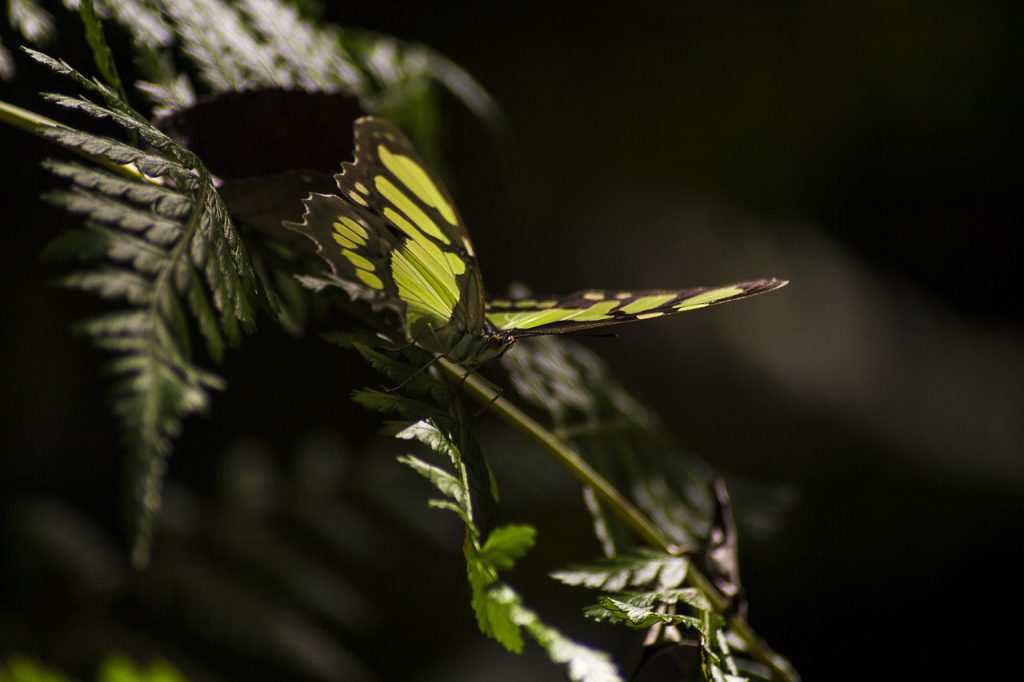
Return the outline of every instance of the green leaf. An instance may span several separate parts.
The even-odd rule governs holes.
[[[178,221],[162,218],[150,211],[138,208],[121,200],[108,197],[93,190],[76,187],[69,191],[54,191],[46,194],[45,199],[71,212],[83,215],[91,220],[120,229],[142,234],[149,240],[162,245],[176,241],[179,237],[183,226]]]
[[[405,388],[407,392],[414,395],[431,397],[433,402],[442,403],[447,389],[428,372],[428,363],[417,367],[397,358],[374,349],[362,342],[353,341],[351,345],[374,369],[396,384]]]
[[[684,604],[700,611],[710,611],[713,607],[702,592],[696,588],[680,588],[678,589],[665,589],[653,591],[623,592],[616,595],[621,599],[632,605],[643,608],[652,607],[658,604],[664,604],[669,605]]]
[[[174,188],[147,182],[140,183],[108,171],[87,166],[82,163],[47,160],[41,165],[48,170],[59,177],[73,181],[77,187],[99,193],[115,199],[124,199],[143,206],[162,217],[174,220],[179,220],[187,216],[192,207],[189,199]],[[134,154],[130,157],[135,164]],[[158,157],[159,162],[164,162],[162,158]]]
[[[151,178],[169,177],[175,181],[179,188],[187,187],[190,173],[189,169],[181,167],[176,161],[157,154],[142,150],[114,139],[64,127],[40,128],[39,135],[68,149],[79,152],[88,157],[100,160],[107,160],[116,164],[132,166]]]
[[[523,606],[521,597],[507,584],[501,581],[499,573],[512,567],[535,543],[536,529],[526,525],[510,524],[496,528],[481,542],[481,531],[475,525],[467,472],[459,449],[446,434],[429,421],[417,421],[396,434],[401,439],[421,442],[449,461],[454,469],[454,474],[409,455],[398,460],[411,467],[432,482],[448,500],[431,502],[431,506],[447,509],[458,514],[466,528],[466,539],[463,546],[468,580],[471,590],[471,604],[481,632],[492,638],[514,654],[523,650],[523,629],[545,650],[552,661],[566,666],[570,679],[580,682],[618,682],[622,679],[607,654],[576,643],[542,622],[536,614]]]
[[[428,421],[422,420],[409,425],[394,437],[405,440],[415,440],[425,445],[435,452],[446,457],[458,471],[463,469],[461,455],[452,441],[435,425]],[[468,506],[468,496],[465,502]]]
[[[130,270],[119,269],[111,267],[107,267],[97,271],[76,273],[63,278],[62,282],[65,286],[93,293],[108,299],[123,299],[130,304],[144,304],[149,301],[153,290],[152,281]]]
[[[630,536],[617,520],[605,517],[601,504],[587,500],[603,550],[610,558],[557,571],[552,576],[566,584],[602,590],[598,603],[584,610],[589,618],[633,628],[652,628],[647,637],[652,644],[668,644],[672,626],[686,627],[698,632],[704,666],[693,674],[720,680],[744,674],[766,679],[772,676],[763,653],[726,653],[718,641],[725,643],[730,635],[724,628],[727,617],[734,617],[738,586],[734,536],[731,530],[729,500],[718,478],[703,462],[672,447],[653,415],[625,392],[593,353],[563,338],[537,338],[503,357],[517,391],[527,400],[547,411],[560,436],[571,439],[599,468],[602,464],[618,487],[630,490],[637,504],[680,549],[680,556],[644,551],[615,554]],[[788,666],[777,658],[770,664],[782,679],[790,679]],[[717,599],[694,587],[683,587],[685,582],[717,588]],[[702,579],[689,578],[690,571],[703,570]]]
[[[639,550],[632,553],[622,555],[585,565],[576,565],[551,573],[552,577],[568,585],[600,589],[610,592],[619,592],[628,587],[655,586],[661,588],[674,588],[682,584],[689,567],[689,558],[666,554],[648,550]]]
[[[467,563],[468,577],[472,592],[471,603],[481,632],[495,640],[510,652],[520,654],[524,644],[519,624],[515,620],[515,609],[520,603],[521,599],[508,585],[495,582],[489,573],[479,564]]]
[[[79,0],[79,13],[84,25],[86,40],[92,50],[94,61],[102,77],[112,89],[124,99],[124,86],[118,74],[114,56],[107,43],[104,34],[102,24],[96,13],[92,0]]]
[[[703,621],[699,618],[692,616],[665,612],[650,607],[640,606],[625,600],[620,600],[613,597],[600,597],[597,604],[586,608],[584,613],[587,617],[599,622],[610,622],[618,624],[622,624],[634,629],[646,629],[657,623],[676,625],[683,625],[698,630],[702,629]]]
[[[492,530],[482,548],[480,554],[481,560],[500,571],[510,570],[518,559],[525,555],[535,545],[536,535],[536,529],[531,526],[522,524],[508,524]]]
[[[199,69],[200,78],[216,92],[241,90],[254,85],[285,87],[290,85],[286,72],[275,65],[273,57],[263,49],[253,32],[247,29],[239,10],[219,0],[161,0],[160,4],[181,44],[182,50]]]
[[[0,682],[71,682],[70,678],[61,672],[55,669],[23,656],[9,656],[6,662],[0,668]]]
[[[461,481],[439,467],[433,466],[413,456],[403,456],[396,458],[399,462],[408,466],[425,478],[440,492],[452,501],[452,503],[438,504],[431,505],[453,511],[461,517],[468,528],[472,527],[472,520],[467,497],[468,491]]]
[[[623,679],[607,653],[580,644],[564,636],[557,630],[542,623],[534,613],[520,606],[516,611],[516,620],[548,654],[552,661],[566,666],[568,678],[574,682],[619,682]]]
[[[146,666],[135,662],[123,654],[115,653],[108,655],[103,661],[97,675],[97,682],[186,682],[186,678],[174,667],[163,661],[156,661]]]

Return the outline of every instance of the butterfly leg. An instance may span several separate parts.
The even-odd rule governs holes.
[[[396,386],[388,388],[384,388],[385,391],[389,393],[397,392],[405,386],[424,371],[431,367],[436,362],[440,356],[433,356],[428,362],[424,364]]]
[[[472,369],[466,369],[459,381],[456,385],[456,390],[460,390],[470,376],[473,374],[474,370]]]
[[[414,338],[413,338],[404,345],[395,348],[387,349],[390,352],[394,352],[396,353],[404,351],[417,346],[420,339],[429,329],[425,327],[418,332]]]
[[[472,415],[470,423],[470,430],[472,430],[475,425],[477,419],[481,416],[496,402],[501,398],[504,392],[504,389],[500,387],[496,387],[495,395]],[[469,370],[463,380],[472,372],[472,370]]]

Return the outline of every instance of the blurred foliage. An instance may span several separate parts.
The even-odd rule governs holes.
[[[101,664],[95,678],[96,682],[185,682],[185,678],[174,668],[164,661],[158,661],[147,665],[139,664],[122,654],[108,654]],[[0,667],[0,682],[71,682],[71,679],[60,672],[28,658],[11,656],[4,665]]]
[[[224,456],[221,483],[205,496],[181,487],[169,489],[155,561],[142,575],[129,571],[125,554],[93,521],[65,503],[51,498],[25,498],[7,506],[4,545],[19,547],[3,566],[22,608],[35,604],[35,617],[5,634],[10,646],[22,638],[27,646],[42,634],[47,647],[76,666],[89,666],[102,651],[115,647],[145,655],[155,651],[178,658],[189,679],[214,679],[230,671],[212,672],[226,660],[236,661],[237,670],[260,669],[291,679],[366,679],[366,668],[340,642],[369,627],[380,628],[364,584],[356,589],[347,560],[354,555],[383,571],[386,551],[364,552],[374,536],[388,536],[387,527],[361,527],[368,518],[351,498],[341,467],[347,456],[330,440],[312,440],[294,459],[291,472],[278,472],[259,444],[240,442]]]

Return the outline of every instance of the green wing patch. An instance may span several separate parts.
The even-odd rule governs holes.
[[[382,229],[379,219],[372,215],[365,215],[336,195],[314,194],[303,200],[306,208],[302,223],[283,223],[288,228],[306,235],[316,243],[318,254],[328,263],[336,276],[347,281],[358,283],[380,294],[378,298],[393,298],[397,295],[389,269],[389,253],[399,245],[387,229]]]
[[[585,290],[562,297],[549,296],[518,300],[496,299],[487,301],[487,318],[495,327],[516,337],[571,333],[588,329],[640,320],[652,319],[740,299],[780,288],[786,284],[785,280],[761,279],[714,287],[701,287],[679,290],[624,291],[610,290]]]

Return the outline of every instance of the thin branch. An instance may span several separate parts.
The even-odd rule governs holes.
[[[58,122],[36,113],[0,100],[0,122],[25,131],[47,140],[46,130],[56,129],[72,131],[73,129]],[[93,156],[79,149],[70,148],[72,151],[86,159],[126,177],[154,182],[131,164],[118,164],[100,156]]]
[[[555,458],[563,466],[586,486],[590,487],[609,509],[634,530],[649,546],[672,555],[679,555],[683,553],[681,548],[671,543],[658,527],[568,445],[505,398],[480,377],[441,357],[439,364],[458,381],[465,391],[509,424],[529,437]],[[734,614],[727,617],[729,628],[739,636],[749,648],[749,653],[771,669],[775,678],[789,682],[800,682],[799,675],[789,662],[770,648],[741,616]],[[703,592],[716,612],[723,613],[728,609],[729,600],[721,594],[709,579],[691,564],[685,581]]]
[[[589,487],[648,544],[670,554],[676,555],[681,553],[681,549],[670,541],[655,524],[627,499],[606,479],[595,470],[577,453],[566,445],[553,434],[509,401],[501,397],[498,391],[491,387],[475,373],[466,376],[466,370],[442,358],[438,361],[446,370],[462,382],[462,387],[476,399],[487,406],[505,421],[527,435],[555,457],[558,462]]]

